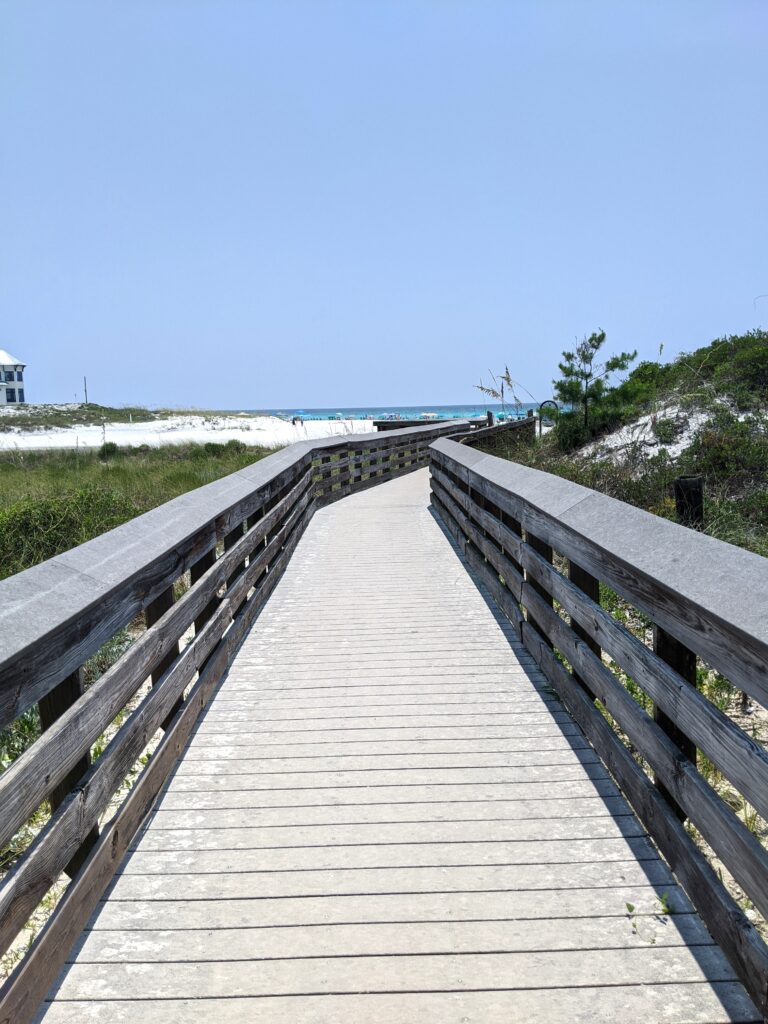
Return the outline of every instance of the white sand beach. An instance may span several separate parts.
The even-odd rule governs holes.
[[[247,414],[219,415],[191,415],[187,414],[141,422],[120,422],[74,426],[65,428],[15,428],[0,431],[0,450],[98,448],[105,440],[121,446],[135,447],[143,445],[158,446],[167,444],[241,441],[249,445],[271,448],[276,448],[298,441],[338,435],[374,432],[371,420],[306,420],[302,424],[272,416],[258,416]]]

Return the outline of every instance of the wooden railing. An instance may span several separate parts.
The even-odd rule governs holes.
[[[768,561],[560,478],[468,449],[450,440],[438,440],[431,449],[432,504],[551,683],[618,783],[763,1013],[768,1009],[768,948],[703,853],[708,846],[764,918],[768,918],[768,853],[742,819],[706,780],[702,771],[708,763],[720,771],[742,803],[768,820],[768,753],[696,687],[698,663],[709,667],[765,707],[768,701]],[[641,640],[599,604],[601,583],[648,620],[650,644]],[[629,680],[653,703],[648,711],[630,694]]]
[[[0,583],[0,727],[8,726],[37,703],[43,733],[0,777],[0,849],[48,803],[52,815],[0,883],[0,940],[4,953],[65,869],[73,878],[48,923],[0,992],[0,1022],[21,1023],[30,1020],[92,912],[227,667],[235,649],[276,584],[315,509],[346,494],[396,477],[427,464],[429,444],[441,435],[468,427],[461,421],[383,434],[357,435],[292,445],[230,476],[182,496],[91,541]],[[146,625],[125,653],[91,687],[84,688],[82,666],[109,641],[138,618]],[[99,832],[99,822],[138,769],[135,781],[110,821]],[[114,734],[93,764],[92,749],[107,730]]]
[[[484,451],[490,454],[497,454],[505,458],[511,457],[516,447],[521,444],[531,444],[535,441],[538,419],[532,415],[522,419],[518,419],[499,422],[492,426],[476,427],[469,433],[460,432],[461,443]]]

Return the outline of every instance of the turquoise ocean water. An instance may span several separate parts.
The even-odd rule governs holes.
[[[339,407],[306,409],[288,408],[261,410],[247,410],[251,412],[263,412],[289,419],[299,415],[306,419],[421,419],[459,419],[485,417],[487,409],[493,411],[496,418],[504,415],[508,418],[525,418],[529,409],[538,409],[538,405],[533,403],[519,404],[508,403],[504,408],[499,403],[481,403],[472,405],[395,406]]]

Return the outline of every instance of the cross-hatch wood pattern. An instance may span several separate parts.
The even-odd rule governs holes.
[[[422,470],[339,501],[317,512],[199,724],[151,818],[140,833],[41,1013],[44,1024],[196,1022],[282,1024],[360,1022],[468,1024],[642,1021],[646,1024],[760,1020],[746,993],[600,761],[478,579],[471,574],[429,507],[428,473]]]

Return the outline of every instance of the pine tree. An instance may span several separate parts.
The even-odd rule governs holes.
[[[610,358],[604,364],[596,364],[595,360],[606,339],[605,330],[590,334],[578,343],[574,351],[563,351],[563,361],[558,364],[563,379],[553,382],[555,395],[563,402],[570,404],[572,408],[582,407],[585,428],[589,427],[590,407],[600,402],[606,393],[608,376],[613,372],[626,370],[637,355],[637,351],[630,353],[624,352]]]

